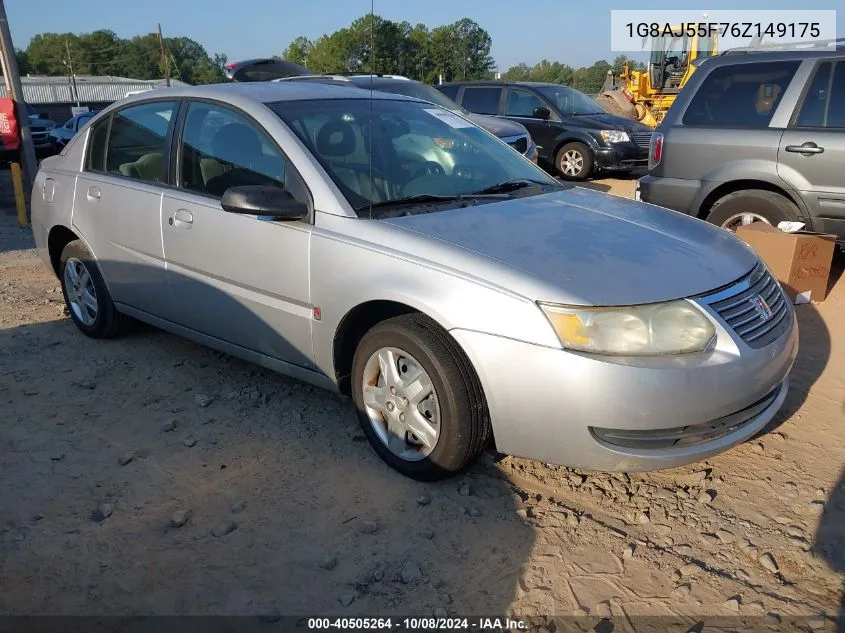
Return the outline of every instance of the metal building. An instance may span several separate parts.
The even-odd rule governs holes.
[[[87,106],[93,110],[100,109],[125,96],[127,92],[166,87],[164,79],[148,81],[130,78],[110,76],[94,76],[76,75],[75,80],[75,95],[73,81],[68,76],[21,76],[24,97],[39,113],[45,114],[59,125],[71,117],[71,108],[76,105]],[[188,84],[171,78],[171,86],[183,86]],[[6,97],[6,87],[0,81],[0,97]]]

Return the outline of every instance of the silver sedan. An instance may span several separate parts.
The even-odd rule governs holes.
[[[410,98],[328,85],[292,82],[239,84],[157,90],[122,100],[103,111],[56,156],[43,161],[33,190],[33,226],[40,255],[59,277],[72,320],[84,334],[98,339],[117,335],[136,319],[319,386],[350,394],[372,448],[392,467],[410,477],[433,480],[461,471],[485,449],[581,468],[611,471],[651,470],[699,461],[749,438],[765,427],[782,405],[799,342],[794,310],[768,269],[752,251],[729,232],[665,209],[561,184],[499,140],[456,113]]]

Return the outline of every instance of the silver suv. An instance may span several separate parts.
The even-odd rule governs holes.
[[[680,94],[654,135],[650,149],[649,173],[638,181],[637,198],[691,215],[729,229],[760,220],[772,224],[787,220],[804,222],[808,229],[836,234],[842,243],[845,236],[845,40],[837,40],[806,48],[785,45],[774,50],[737,49],[704,61]]]

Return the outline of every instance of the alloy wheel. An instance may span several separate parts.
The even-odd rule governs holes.
[[[576,177],[582,172],[584,165],[584,157],[578,150],[570,149],[564,153],[561,160],[560,169],[565,176]]]
[[[392,347],[383,347],[371,355],[364,368],[362,390],[365,410],[376,436],[395,455],[406,461],[418,461],[427,458],[437,445],[441,429],[441,415],[438,397],[430,376],[415,358],[403,350]]]
[[[64,284],[69,306],[73,313],[81,323],[88,327],[92,326],[96,320],[98,313],[98,303],[96,291],[93,280],[85,265],[79,259],[72,257],[66,261],[64,272]]]

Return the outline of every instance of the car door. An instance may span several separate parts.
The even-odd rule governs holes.
[[[170,308],[160,227],[161,201],[166,178],[166,165],[171,133],[178,105],[177,100],[156,100],[126,107],[97,122],[90,131],[84,167],[78,177],[74,198],[72,221],[91,248],[99,264],[114,301],[159,316],[165,315]]]
[[[545,157],[555,144],[556,131],[553,127],[550,120],[542,118],[536,116],[536,109],[545,107],[551,115],[553,111],[550,105],[543,100],[534,92],[524,88],[510,87],[507,94],[503,113],[505,117],[521,123],[527,128],[538,148],[538,153]]]
[[[781,138],[778,159],[779,175],[801,193],[813,218],[814,229],[835,233],[845,238],[845,133],[845,58],[819,62],[803,98]]]
[[[271,137],[243,112],[217,102],[188,100],[180,117],[181,139],[176,143],[175,180],[178,186],[164,194],[161,230],[163,237],[168,282],[175,322],[203,334],[257,353],[304,367],[313,368],[308,258],[312,225],[310,221],[267,221],[257,216],[224,212],[220,197],[231,186],[263,184],[286,188],[297,196],[308,197],[300,177]]]

